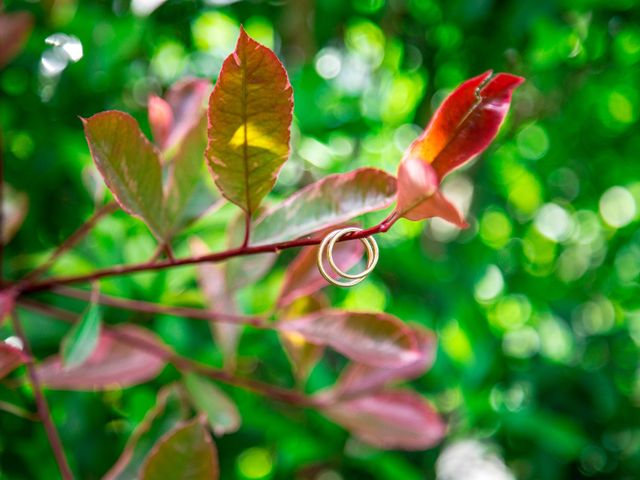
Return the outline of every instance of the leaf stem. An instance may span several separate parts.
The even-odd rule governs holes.
[[[156,271],[183,266],[209,262],[213,263],[222,261],[239,256],[246,256],[272,252],[277,253],[282,250],[319,244],[323,238],[315,237],[306,237],[300,239],[256,246],[243,246],[215,253],[172,260],[166,260],[154,262],[147,262],[131,265],[119,265],[97,270],[91,273],[64,277],[55,277],[39,282],[21,282],[17,287],[20,292],[27,293],[50,290],[58,286],[91,281],[103,278],[150,271]],[[344,241],[362,238],[387,231],[397,221],[398,217],[394,212],[384,220],[373,227],[342,237],[339,241]]]
[[[95,298],[95,302],[102,305],[145,313],[177,316],[186,318],[204,320],[214,322],[237,324],[244,324],[259,328],[267,328],[269,327],[264,318],[255,316],[248,316],[228,314],[206,309],[164,305],[145,301],[122,298],[99,293]],[[52,292],[67,297],[87,301],[91,301],[92,293],[87,291],[63,286],[53,287]]]
[[[73,475],[67,461],[62,444],[55,426],[52,420],[48,404],[42,390],[36,370],[33,361],[33,356],[31,348],[18,317],[17,313],[15,309],[11,316],[13,327],[16,334],[22,342],[24,351],[30,360],[26,365],[27,373],[33,388],[38,414],[43,424],[52,450],[59,468],[63,480],[73,480]]]

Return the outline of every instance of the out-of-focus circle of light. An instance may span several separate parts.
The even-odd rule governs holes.
[[[242,452],[238,458],[237,463],[240,474],[249,479],[259,479],[264,478],[270,474],[273,468],[273,461],[270,453],[266,449],[258,447],[253,447]]]
[[[315,65],[317,73],[322,77],[326,79],[331,79],[335,78],[340,74],[342,67],[342,60],[340,51],[331,47],[322,49],[316,56]]]
[[[601,197],[599,203],[599,208],[600,214],[605,222],[610,226],[616,228],[621,228],[629,224],[635,217],[637,209],[633,195],[625,188],[620,186],[614,186],[605,191]]]
[[[494,265],[489,265],[484,274],[476,284],[474,291],[476,300],[480,302],[487,302],[492,300],[498,296],[502,291],[504,287],[504,280],[500,269]]]
[[[549,203],[542,206],[538,211],[535,218],[534,225],[539,232],[547,238],[556,242],[560,242],[565,240],[571,235],[573,228],[573,222],[571,217],[565,209],[554,203]]]

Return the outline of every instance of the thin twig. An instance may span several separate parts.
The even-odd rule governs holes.
[[[39,416],[43,424],[52,450],[59,468],[63,480],[73,480],[73,475],[67,461],[62,444],[55,426],[52,420],[49,408],[41,387],[35,366],[30,360],[26,365],[27,372],[32,386]],[[16,334],[20,339],[23,345],[24,352],[30,359],[34,359],[30,345],[18,318],[15,309],[11,316],[13,327]]]
[[[242,245],[243,249],[244,248],[248,247],[250,239],[251,225],[251,215],[249,212],[245,212],[245,226],[244,237]]]
[[[5,223],[4,214],[4,146],[2,132],[0,128],[0,287],[4,282],[3,268],[4,246],[4,221]]]
[[[260,328],[267,328],[269,327],[264,318],[248,316],[228,314],[215,311],[197,308],[164,305],[145,301],[122,298],[108,295],[100,293],[95,297],[95,301],[102,305],[145,313],[177,316],[186,318],[204,320],[214,322],[237,324],[245,324]],[[53,287],[52,292],[60,295],[85,301],[91,301],[91,293],[87,291],[63,286]]]
[[[160,357],[166,359],[180,370],[196,373],[235,387],[246,389],[273,399],[299,406],[319,406],[323,403],[318,399],[312,398],[296,391],[286,389],[255,380],[243,377],[238,377],[226,371],[200,363],[179,355],[161,346],[146,341],[138,337],[131,336],[121,331],[105,326],[105,330],[115,337],[128,344]],[[22,307],[68,323],[73,323],[77,322],[78,315],[73,312],[49,305],[30,299],[23,298],[18,301]]]
[[[0,410],[4,411],[28,420],[33,421],[39,422],[40,418],[38,414],[31,412],[11,403],[0,400]]]
[[[64,277],[55,277],[39,282],[21,282],[17,287],[20,291],[25,293],[49,290],[57,286],[91,281],[107,277],[117,276],[149,271],[156,271],[183,266],[209,262],[213,263],[222,261],[239,256],[246,256],[272,252],[276,253],[286,249],[314,245],[318,245],[322,239],[314,236],[295,240],[257,246],[239,247],[216,253],[173,260],[167,260],[155,262],[148,262],[132,265],[119,265],[98,270],[88,274]],[[375,226],[340,238],[339,241],[344,241],[362,238],[387,231],[397,219],[395,212],[382,222]]]
[[[84,236],[88,234],[91,230],[101,218],[117,210],[119,206],[114,202],[110,202],[95,211],[91,217],[67,238],[51,255],[43,264],[25,276],[22,282],[31,282],[40,276],[50,268],[60,256],[78,243]]]

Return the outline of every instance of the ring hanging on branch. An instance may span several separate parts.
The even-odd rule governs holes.
[[[350,287],[362,282],[375,267],[379,258],[379,250],[376,241],[370,236],[357,239],[363,243],[367,253],[367,264],[364,270],[358,273],[352,274],[344,271],[338,267],[333,257],[333,251],[336,244],[341,238],[348,234],[363,231],[359,228],[353,227],[349,227],[333,231],[326,236],[320,244],[317,256],[317,262],[318,268],[321,274],[327,281],[336,286],[345,287]],[[324,264],[325,256],[333,270],[338,276],[349,280],[342,281],[332,277],[327,271]]]

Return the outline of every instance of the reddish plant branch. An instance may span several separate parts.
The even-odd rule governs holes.
[[[64,277],[54,277],[41,282],[21,282],[17,287],[20,292],[26,293],[50,290],[54,287],[97,280],[102,278],[151,271],[155,271],[183,266],[209,262],[215,263],[239,256],[246,256],[272,252],[276,253],[286,249],[314,245],[318,245],[323,239],[315,237],[308,237],[295,240],[256,246],[243,246],[216,253],[173,260],[167,260],[130,265],[119,265],[98,270],[88,274]],[[362,238],[388,231],[398,218],[394,211],[392,214],[376,226],[343,237],[338,241],[345,241]]]
[[[73,480],[73,475],[67,461],[62,444],[55,426],[52,420],[49,408],[41,387],[36,369],[34,368],[32,351],[16,312],[14,311],[11,316],[13,327],[16,334],[21,340],[25,354],[30,358],[26,365],[27,373],[33,388],[38,414],[43,424],[51,447],[60,471],[63,480]]]
[[[107,215],[116,211],[119,208],[115,202],[110,202],[95,211],[91,217],[67,238],[52,254],[43,264],[25,276],[21,282],[29,283],[39,277],[50,268],[61,255],[73,247],[83,238],[87,235],[100,219]]]
[[[95,297],[95,301],[102,305],[145,313],[177,316],[186,318],[225,323],[250,325],[259,328],[268,328],[269,326],[263,317],[227,314],[206,309],[164,305],[151,302],[116,297],[100,293]],[[63,286],[53,287],[52,292],[67,297],[91,302],[92,296],[91,292],[86,291]]]
[[[318,406],[322,405],[322,400],[309,397],[301,393],[272,385],[245,377],[238,377],[228,372],[195,361],[179,355],[170,350],[144,340],[110,328],[106,326],[106,330],[116,338],[130,345],[162,358],[166,359],[181,371],[193,372],[235,387],[242,388],[267,397],[297,406]],[[68,323],[76,323],[79,317],[76,313],[29,299],[19,299],[19,304],[25,308]]]

